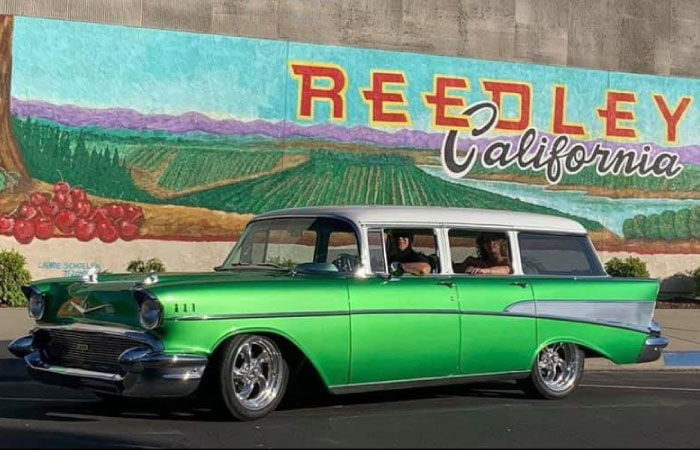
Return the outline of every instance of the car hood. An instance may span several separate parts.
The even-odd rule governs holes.
[[[87,282],[78,277],[46,279],[31,284],[44,293],[46,300],[46,310],[40,324],[62,324],[78,322],[112,326],[116,324],[127,327],[140,328],[138,317],[138,304],[133,295],[134,290],[144,289],[155,293],[162,302],[167,302],[172,292],[196,289],[211,288],[221,284],[225,284],[235,288],[236,285],[257,285],[293,279],[298,281],[311,278],[325,278],[323,274],[300,274],[285,270],[270,268],[250,268],[213,272],[186,272],[158,273],[156,282],[148,283],[148,274],[97,274],[97,282]]]

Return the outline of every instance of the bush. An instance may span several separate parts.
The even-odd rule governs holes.
[[[145,262],[140,259],[130,261],[126,269],[128,271],[134,273],[141,273],[162,272],[166,271],[165,267],[163,263],[160,259],[156,258],[151,258]]]
[[[650,277],[646,265],[646,263],[639,258],[631,256],[624,260],[614,257],[605,264],[605,269],[608,274],[614,277],[623,277],[646,278]]]
[[[0,304],[6,304],[10,306],[26,306],[26,299],[20,289],[22,285],[27,283],[31,280],[31,276],[29,272],[26,268],[26,260],[24,256],[13,250],[2,250],[0,253]]]
[[[700,297],[700,267],[697,267],[691,274],[691,275],[693,282],[692,291],[692,295],[695,297]]]

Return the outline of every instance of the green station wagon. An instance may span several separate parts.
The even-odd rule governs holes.
[[[206,393],[212,404],[240,420],[260,418],[275,410],[288,389],[291,393],[310,372],[333,394],[495,380],[516,380],[528,394],[557,399],[568,395],[581,380],[585,357],[603,357],[621,365],[657,360],[667,342],[653,316],[659,284],[655,279],[612,279],[604,271],[584,228],[575,221],[553,216],[492,210],[421,207],[370,207],[351,206],[287,209],[255,216],[222,265],[207,273],[104,274],[42,280],[22,288],[37,326],[28,335],[11,342],[10,351],[24,359],[31,376],[43,382],[91,390],[99,396],[167,397]]]

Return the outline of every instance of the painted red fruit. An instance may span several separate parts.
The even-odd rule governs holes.
[[[105,220],[109,221],[110,217],[110,213],[108,208],[104,207],[99,207],[94,210],[93,220],[97,222],[104,220]]]
[[[78,202],[87,200],[87,196],[83,190],[78,188],[73,188],[69,193],[69,195],[73,201],[74,204],[77,204]]]
[[[47,198],[45,197],[43,193],[35,192],[30,195],[30,203],[35,206],[38,207],[47,202]]]
[[[35,235],[39,239],[49,239],[53,234],[53,230],[54,224],[51,218],[38,215],[34,218]]]
[[[19,243],[24,244],[28,244],[34,239],[35,233],[35,229],[34,225],[32,221],[21,218],[16,220],[14,225],[13,234],[15,238]]]
[[[144,218],[142,208],[136,205],[128,205],[124,207],[125,213],[125,219],[137,225],[143,224]]]
[[[120,236],[123,240],[128,241],[132,240],[138,236],[138,226],[132,222],[125,220],[118,222],[117,227]]]
[[[124,217],[124,212],[125,214],[124,208],[121,204],[115,203],[114,203],[107,206],[109,209],[110,213],[110,217],[113,219],[118,219]]]
[[[53,188],[54,193],[62,193],[66,195],[70,192],[70,185],[66,182],[61,181],[59,182],[54,183]]]
[[[61,208],[64,209],[69,210],[73,210],[75,205],[75,203],[70,195],[65,195],[64,199],[62,204],[60,204]]]
[[[62,232],[67,233],[72,233],[76,220],[76,216],[74,212],[70,210],[64,210],[59,212],[55,219],[56,225]]]
[[[15,219],[9,216],[0,217],[0,234],[9,236],[13,234],[13,230],[15,225]]]
[[[99,239],[106,243],[110,243],[115,241],[118,237],[118,230],[110,221],[106,220],[101,220],[97,225],[97,235]]]
[[[36,207],[31,204],[25,202],[20,206],[19,211],[19,216],[28,220],[32,219],[36,216],[38,212],[36,208]]]
[[[40,206],[40,210],[42,214],[46,217],[54,217],[60,210],[59,206],[52,200],[51,200],[44,203]]]
[[[85,200],[81,200],[76,203],[74,210],[76,213],[77,217],[83,218],[87,218],[91,216],[93,210],[93,206],[89,201]]]
[[[96,235],[97,230],[97,226],[94,221],[89,220],[84,218],[78,218],[75,225],[75,235],[78,240],[83,241],[89,241],[93,239]]]

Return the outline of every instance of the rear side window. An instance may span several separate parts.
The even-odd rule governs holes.
[[[587,236],[541,234],[535,233],[526,233],[520,232],[518,237],[523,270],[524,274],[545,275],[588,276],[600,276],[606,275]]]

